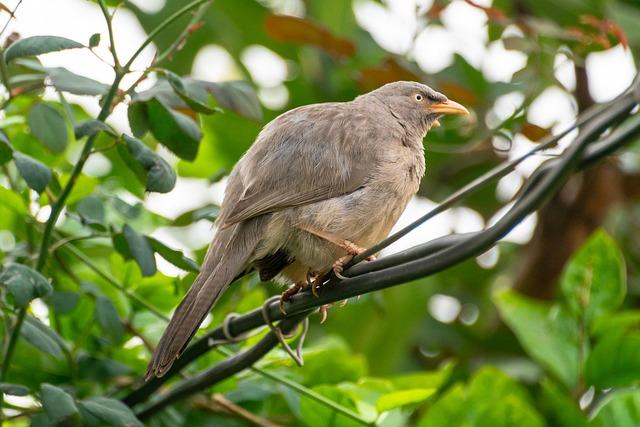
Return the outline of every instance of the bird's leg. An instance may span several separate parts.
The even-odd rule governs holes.
[[[346,239],[341,239],[329,233],[315,229],[305,225],[300,225],[296,227],[307,232],[332,243],[344,249],[348,254],[338,259],[333,266],[333,273],[340,279],[344,279],[342,272],[345,264],[349,262],[355,256],[367,250]],[[366,258],[367,261],[371,261],[375,259],[375,255],[371,255]],[[313,295],[317,295],[315,291]],[[311,291],[314,291],[313,286]]]
[[[344,265],[351,261],[354,257],[367,250],[363,248],[358,246],[352,242],[344,239],[344,246],[342,246],[347,252],[347,254],[341,257],[333,263],[333,271],[335,275],[338,279],[346,279],[342,274],[344,267]],[[371,255],[366,258],[367,261],[371,261],[375,260],[375,255]]]

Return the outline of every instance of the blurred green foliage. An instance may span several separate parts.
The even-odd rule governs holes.
[[[166,56],[148,72],[158,80],[147,90],[123,87],[109,99],[110,86],[62,68],[45,68],[33,55],[80,47],[79,42],[57,37],[36,37],[18,40],[4,50],[11,99],[4,102],[0,123],[0,349],[4,357],[15,342],[14,355],[2,362],[3,425],[140,425],[131,410],[117,400],[135,387],[170,313],[193,280],[205,248],[198,248],[193,258],[152,236],[158,229],[178,233],[195,224],[214,222],[219,207],[209,203],[170,219],[146,209],[148,192],[172,192],[177,180],[188,178],[214,183],[230,170],[267,121],[288,109],[309,103],[345,100],[390,81],[406,79],[422,80],[471,108],[478,120],[471,125],[449,120],[429,134],[427,146],[428,174],[420,194],[438,200],[502,160],[505,153],[491,144],[495,135],[510,140],[520,133],[535,142],[551,131],[528,122],[525,114],[530,103],[548,87],[561,87],[553,71],[558,54],[582,65],[587,54],[622,43],[636,53],[640,45],[640,6],[632,0],[582,1],[495,0],[490,8],[464,2],[486,14],[489,43],[500,39],[506,48],[527,54],[527,64],[507,82],[493,82],[458,54],[447,68],[430,76],[422,72],[412,56],[386,53],[356,21],[351,0],[303,1],[304,18],[281,14],[286,1],[216,0],[194,18],[189,13],[158,34],[153,43]],[[510,290],[521,246],[501,242],[498,263],[483,269],[473,260],[429,278],[350,301],[346,307],[332,309],[327,323],[321,327],[313,321],[303,369],[296,367],[283,351],[274,351],[257,364],[269,377],[249,370],[165,411],[149,421],[149,425],[252,425],[237,407],[250,411],[266,425],[347,426],[494,426],[635,426],[640,424],[640,347],[638,299],[640,292],[639,207],[636,203],[614,212],[604,229],[595,233],[566,266],[553,301],[537,301]],[[265,46],[287,62],[287,104],[272,110],[261,105],[242,55],[250,45]],[[239,281],[213,310],[213,325],[227,314],[254,309],[279,289],[249,276]],[[233,60],[241,81],[210,82],[188,78],[198,51],[212,43],[225,49]],[[68,93],[127,104],[130,133],[122,135],[65,98]],[[81,173],[70,187],[79,154],[88,142],[111,166],[103,175]],[[489,127],[484,119],[501,95],[522,92],[525,102],[505,121]],[[47,216],[66,188],[71,189],[40,268],[36,264]],[[120,6],[133,11],[148,34],[185,3],[169,0],[159,13],[149,14],[126,2]],[[493,185],[465,202],[487,220],[501,205]],[[454,318],[439,321],[427,307],[439,294],[454,297],[460,307]],[[437,0],[427,10],[417,10],[420,27],[439,27],[449,1]],[[186,370],[188,376],[221,360],[221,355],[211,352]],[[311,390],[357,416],[347,416],[301,390]],[[184,272],[176,278],[157,269],[160,257]],[[109,46],[107,31],[91,36],[89,46]],[[230,347],[236,352],[256,342],[258,336]],[[43,98],[45,85],[60,96]],[[216,404],[215,396],[223,396],[232,406]],[[637,146],[628,155],[639,157]],[[293,380],[298,391],[285,385]]]

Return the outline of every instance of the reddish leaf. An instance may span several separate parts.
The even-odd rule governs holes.
[[[541,140],[549,134],[550,130],[528,122],[521,127],[520,133],[526,137],[530,140],[536,142]]]
[[[422,80],[421,76],[405,68],[392,57],[388,57],[380,66],[376,67],[365,68],[360,71],[360,75],[358,81],[363,90],[368,91],[376,88],[388,83],[401,80],[421,81]]]
[[[265,17],[265,28],[268,35],[277,40],[288,42],[308,44],[320,47],[332,55],[339,58],[346,57],[352,57],[355,53],[355,45],[349,40],[333,36],[328,30],[313,22],[297,17],[282,15],[270,14]]]
[[[607,32],[617,39],[620,44],[625,48],[629,48],[628,39],[622,28],[616,23],[611,21],[605,21],[605,28]]]
[[[442,3],[438,1],[434,1],[434,2],[430,9],[426,12],[426,16],[431,19],[434,19],[439,18],[441,12],[445,9],[447,5]]]

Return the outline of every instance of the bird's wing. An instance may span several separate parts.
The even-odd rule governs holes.
[[[295,109],[277,118],[262,131],[256,142],[242,159],[237,169],[239,176],[234,177],[234,184],[243,186],[232,190],[236,200],[225,200],[218,223],[223,227],[263,214],[331,198],[354,191],[365,184],[377,161],[377,156],[374,147],[380,128],[367,112],[357,108],[351,102],[314,105]]]

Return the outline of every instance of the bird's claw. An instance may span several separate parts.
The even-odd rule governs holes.
[[[326,321],[328,314],[328,310],[330,306],[330,304],[324,304],[319,307],[320,320],[320,324],[322,324]]]
[[[280,298],[279,305],[280,311],[285,315],[287,314],[284,308],[284,304],[294,295],[298,293],[304,286],[303,284],[298,282],[292,285],[282,293]]]
[[[356,256],[366,251],[366,249],[362,248],[351,242],[345,239],[344,243],[344,247],[347,251],[347,255],[340,257],[333,265],[333,270],[334,274],[338,279],[343,280],[347,278],[342,274],[345,265],[349,262]],[[366,261],[372,261],[376,259],[375,255],[370,255],[365,258]]]

